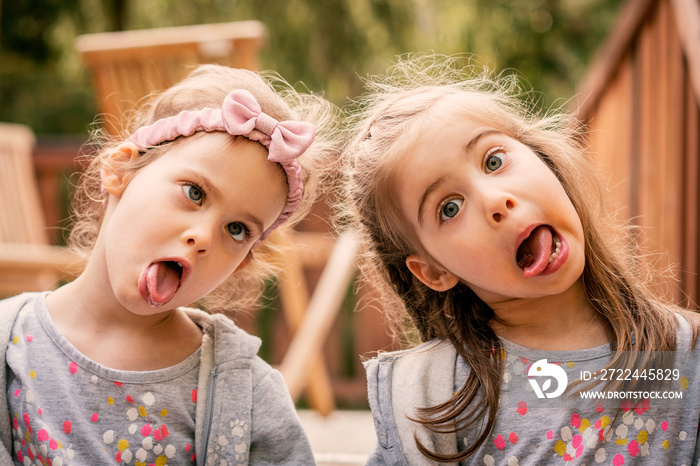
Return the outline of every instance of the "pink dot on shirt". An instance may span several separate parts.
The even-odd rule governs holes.
[[[494,446],[495,445],[497,449],[502,450],[505,448],[505,441],[502,435],[500,434],[495,438],[494,442]]]

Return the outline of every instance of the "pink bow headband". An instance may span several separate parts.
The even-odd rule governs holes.
[[[234,90],[225,97],[221,109],[205,108],[198,111],[182,111],[178,115],[160,119],[151,125],[140,128],[126,140],[134,143],[142,152],[163,142],[172,141],[181,136],[190,136],[198,131],[213,132],[217,131],[226,132],[235,136],[240,135],[261,143],[268,149],[268,160],[279,163],[285,171],[289,189],[286,205],[279,217],[263,234],[260,239],[264,239],[291,216],[301,203],[303,191],[302,170],[296,159],[308,149],[314,140],[315,128],[311,123],[299,121],[279,121],[261,111],[261,107],[252,94],[246,90]]]

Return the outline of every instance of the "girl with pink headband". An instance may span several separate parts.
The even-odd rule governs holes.
[[[0,462],[68,464],[314,464],[312,452],[281,376],[257,355],[261,340],[244,332],[222,313],[212,314],[188,306],[227,311],[252,308],[266,280],[277,272],[273,257],[283,252],[274,232],[301,219],[315,199],[326,158],[334,154],[333,107],[319,96],[298,94],[279,77],[213,65],[203,65],[175,86],[152,98],[134,120],[134,129],[96,154],[83,175],[75,203],[71,245],[87,254],[84,271],[73,281],[52,292],[26,293],[0,302],[0,327],[4,332],[5,373],[0,374],[6,411],[0,422]]]

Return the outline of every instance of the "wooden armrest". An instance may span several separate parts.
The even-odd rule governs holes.
[[[79,255],[69,249],[56,246],[13,243],[0,243],[0,272],[5,273],[15,271],[21,272],[42,271],[49,271],[72,277],[77,275],[86,258]]]
[[[337,240],[309,303],[308,308],[279,368],[288,387],[293,399],[297,399],[303,389],[306,382],[306,376],[313,355],[320,354],[331,327],[337,315],[350,283],[354,274],[354,264],[358,246],[357,241],[353,234],[347,232],[340,235]]]

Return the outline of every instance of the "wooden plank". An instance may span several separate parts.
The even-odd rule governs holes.
[[[601,169],[607,181],[607,186],[614,203],[613,207],[622,218],[631,218],[630,204],[631,198],[631,171],[632,157],[631,142],[633,138],[632,129],[632,66],[630,58],[626,56],[615,78],[611,81],[610,86],[602,98],[591,121],[591,129],[589,133],[591,148],[602,165]]]
[[[628,0],[619,13],[611,34],[597,52],[589,71],[579,89],[578,97],[574,102],[574,111],[581,120],[588,121],[594,113],[600,98],[605,92],[621,61],[623,56],[627,53],[650,10],[659,0]]]
[[[280,288],[280,297],[288,326],[294,339],[298,336],[298,330],[304,319],[304,315],[309,305],[309,290],[304,271],[304,263],[299,250],[292,238],[287,238],[287,248],[289,252],[285,256],[283,270],[279,280]],[[325,416],[335,410],[335,403],[331,381],[321,352],[310,356],[312,360],[309,365],[309,371],[307,381],[307,395],[310,406]]]
[[[655,177],[654,182],[656,196],[653,200],[653,226],[659,254],[660,266],[665,269],[671,266],[678,257],[673,255],[674,249],[679,245],[672,243],[674,225],[679,221],[678,217],[671,217],[668,208],[669,201],[673,198],[671,191],[676,189],[673,183],[673,166],[676,162],[677,154],[672,152],[670,146],[670,129],[668,125],[671,117],[670,96],[669,68],[670,62],[669,23],[668,1],[661,1],[658,5],[653,23],[653,35],[655,70],[652,74],[656,81],[654,97],[654,110],[651,115],[655,131],[654,139],[655,145],[652,162]],[[676,283],[670,282],[665,286],[668,299],[676,296]]]
[[[682,273],[686,266],[684,262],[684,252],[686,247],[683,230],[684,218],[683,204],[685,196],[684,191],[686,187],[684,181],[684,126],[685,88],[683,51],[670,7],[666,6],[666,12],[668,47],[667,55],[668,59],[668,95],[667,99],[668,111],[668,117],[666,123],[667,138],[666,143],[666,150],[670,155],[666,185],[668,186],[664,209],[667,219],[666,243],[672,259],[678,265],[677,284],[675,288],[674,301],[678,303],[684,302],[687,293],[684,289]]]
[[[694,91],[693,93],[696,99],[696,105],[700,104],[700,3],[696,0],[670,0],[673,12],[686,59],[690,81]]]
[[[0,183],[3,187],[2,207],[3,222],[7,224],[3,229],[0,242],[12,241],[44,244],[48,243],[43,215],[31,156],[35,142],[34,134],[29,128],[22,125],[2,123],[0,127],[0,158],[2,158],[2,170],[0,174]]]
[[[66,248],[43,244],[9,243],[3,241],[0,245],[0,268],[4,271],[30,271],[42,269],[46,269],[69,276],[75,276],[76,272],[70,272],[70,270],[81,268],[85,261],[85,258]]]
[[[700,230],[698,210],[700,209],[700,143],[699,139],[700,127],[700,118],[698,114],[697,98],[694,94],[693,84],[688,79],[686,80],[684,137],[685,145],[683,153],[685,160],[685,183],[684,181],[685,191],[684,195],[685,205],[683,216],[684,224],[685,250],[683,259],[684,267],[684,288],[689,300],[689,305],[700,305]]]
[[[263,23],[254,20],[243,21],[151,29],[113,32],[94,34],[79,36],[76,40],[76,49],[89,60],[99,60],[106,52],[113,51],[131,56],[146,47],[172,46],[176,48],[188,43],[198,43],[211,41],[247,39],[266,40],[266,28]]]
[[[650,23],[646,23],[640,33],[638,52],[638,64],[635,71],[639,82],[638,107],[639,124],[637,137],[640,142],[637,151],[637,165],[638,179],[636,180],[637,188],[633,193],[637,198],[638,210],[635,214],[636,223],[642,227],[645,241],[648,245],[648,239],[651,234],[651,213],[653,209],[651,205],[655,196],[653,181],[654,172],[651,161],[655,155],[654,146],[656,140],[654,123],[652,119],[655,90],[652,78],[656,73],[653,49],[652,27]]]

